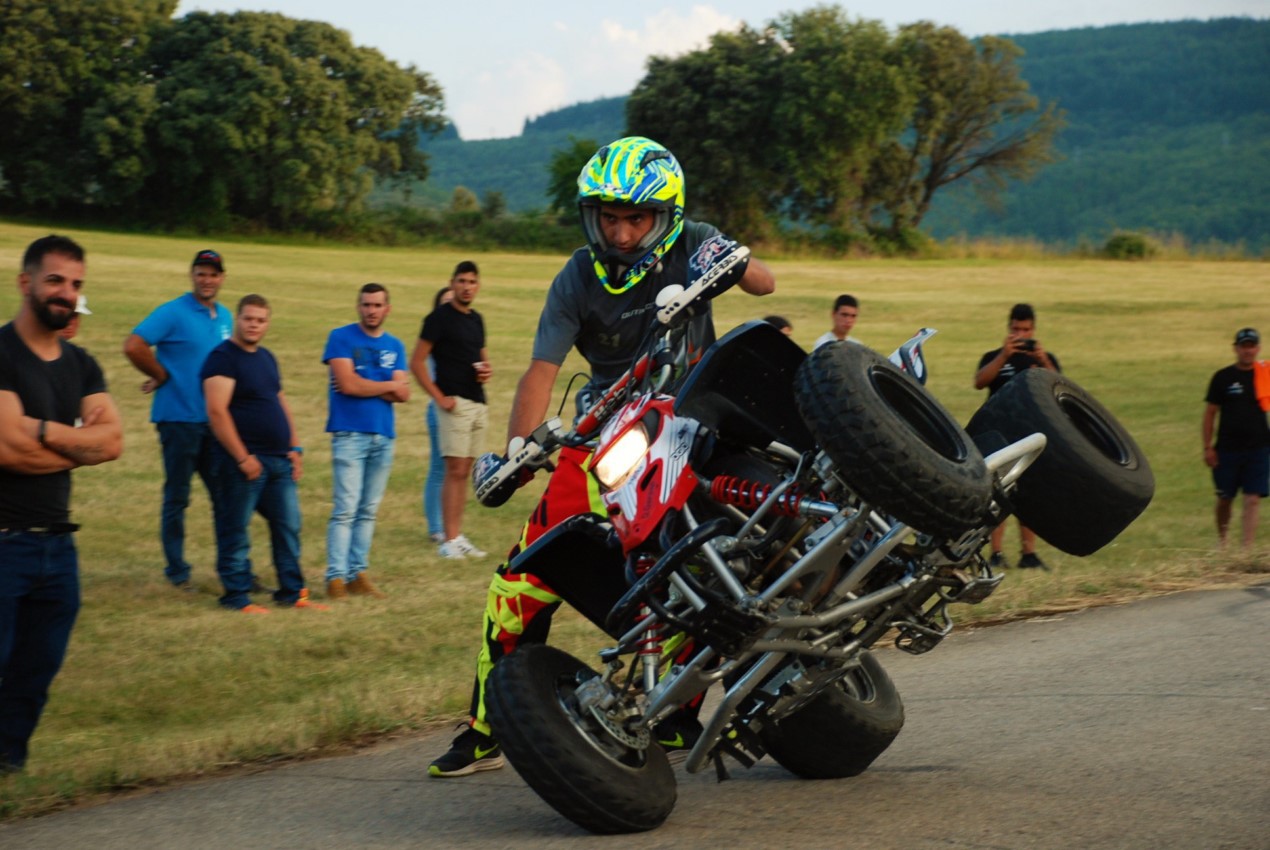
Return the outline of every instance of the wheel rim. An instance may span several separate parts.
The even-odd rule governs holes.
[[[556,681],[555,690],[558,704],[581,738],[594,750],[608,760],[626,769],[639,769],[646,764],[646,751],[629,747],[611,734],[602,723],[588,712],[584,713],[576,697],[577,680],[570,676],[562,676]]]
[[[1134,461],[1134,454],[1117,433],[1106,423],[1105,419],[1084,399],[1076,395],[1060,391],[1056,398],[1060,409],[1077,430],[1105,457],[1120,466],[1128,468]]]
[[[960,437],[960,430],[922,394],[915,391],[910,378],[886,369],[872,368],[869,375],[873,387],[878,394],[905,424],[915,432],[921,440],[943,457],[955,461],[964,461],[968,456],[966,444]]]
[[[861,703],[872,703],[877,697],[877,690],[872,678],[862,666],[856,666],[837,681],[837,686],[851,699]]]

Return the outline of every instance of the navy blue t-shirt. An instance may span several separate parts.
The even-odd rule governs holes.
[[[240,438],[250,454],[286,456],[290,448],[291,429],[278,395],[282,388],[277,361],[269,350],[262,347],[253,352],[244,350],[230,339],[220,344],[209,354],[200,371],[200,381],[215,376],[226,376],[236,381],[228,408]]]

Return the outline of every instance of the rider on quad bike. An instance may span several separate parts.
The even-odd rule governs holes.
[[[571,349],[576,348],[589,364],[592,379],[580,396],[599,395],[626,371],[655,318],[657,294],[666,287],[687,285],[691,258],[728,241],[713,225],[684,218],[685,178],[676,158],[662,145],[643,137],[626,137],[601,147],[578,174],[578,205],[588,245],[576,251],[552,282],[537,328],[530,365],[518,383],[508,426],[509,456],[545,419],[557,374]],[[544,643],[561,598],[534,575],[508,573],[508,562],[547,531],[577,513],[604,513],[596,485],[584,468],[590,450],[582,447],[561,450],[543,496],[525,524],[521,538],[491,579],[468,727],[454,739],[451,749],[429,765],[431,777],[453,777],[501,767],[504,760],[487,721],[484,686],[493,664],[525,642]],[[763,262],[751,258],[738,286],[752,296],[774,292],[775,278]],[[708,303],[693,319],[688,332],[689,348],[698,357],[716,339]],[[659,735],[664,747],[691,747],[694,722],[689,715],[678,729]],[[473,472],[477,483],[496,472],[504,459],[492,454],[480,458]],[[523,484],[533,474],[527,471],[518,483]]]

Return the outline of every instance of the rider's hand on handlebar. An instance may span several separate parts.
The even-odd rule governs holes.
[[[530,481],[534,476],[534,470],[526,467],[511,471],[504,479],[486,492],[481,491],[502,473],[508,461],[506,457],[490,452],[482,455],[475,462],[472,474],[474,489],[481,504],[487,507],[498,507],[505,503],[517,489]]]

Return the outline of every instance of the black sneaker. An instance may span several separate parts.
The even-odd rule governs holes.
[[[469,727],[455,738],[449,751],[431,763],[428,769],[429,775],[435,777],[455,777],[468,775],[478,771],[493,770],[503,767],[504,761],[497,741],[473,728]]]
[[[990,557],[988,563],[989,567],[993,569],[1006,569],[1009,565],[1001,552],[993,552]]]
[[[1022,553],[1017,566],[1022,569],[1033,568],[1048,570],[1048,568],[1042,560],[1034,553]]]
[[[700,738],[703,732],[703,728],[697,718],[689,716],[681,709],[656,725],[653,731],[653,739],[667,752],[691,750]]]

